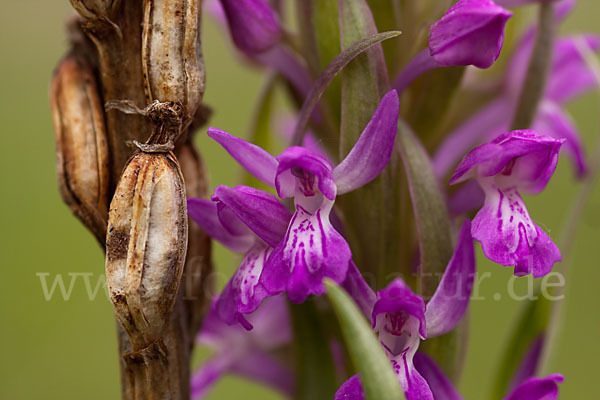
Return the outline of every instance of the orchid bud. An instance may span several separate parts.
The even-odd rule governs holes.
[[[275,11],[269,5],[266,0],[221,0],[221,1],[233,40],[236,46],[242,51],[248,54],[252,55],[264,52],[274,46],[281,35],[281,31]]]
[[[499,55],[503,44],[505,23],[513,14],[496,4],[491,0],[461,0],[452,7],[442,18],[432,25],[429,41],[429,49],[431,55],[437,64],[444,66],[460,66],[473,65],[479,68],[488,68],[495,62]]]

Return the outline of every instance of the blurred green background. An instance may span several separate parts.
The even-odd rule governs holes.
[[[95,241],[62,203],[56,187],[54,145],[48,101],[49,81],[53,68],[67,47],[62,24],[71,11],[67,0],[3,1],[0,17],[0,118],[2,134],[0,165],[1,191],[0,204],[2,272],[0,296],[1,326],[0,399],[103,399],[119,397],[115,325],[110,304],[101,291],[91,302],[80,277],[68,302],[56,294],[46,302],[38,273],[49,273],[49,283],[59,274],[78,273],[91,273],[92,287],[103,272],[104,258]],[[569,275],[564,324],[550,370],[565,374],[566,380],[560,391],[564,399],[599,398],[596,382],[600,355],[600,272],[597,249],[600,230],[600,189],[596,188],[577,232]],[[504,339],[513,325],[520,302],[508,298],[506,288],[512,270],[494,265],[479,257],[479,272],[494,272],[480,287],[480,294],[487,300],[471,302],[471,345],[461,387],[466,399],[481,399],[486,394],[498,361],[504,349]],[[233,55],[228,39],[213,21],[207,19],[204,26],[204,48],[208,79],[205,100],[215,111],[211,124],[240,136],[246,134],[255,96],[263,79],[258,71],[248,68]],[[570,165],[562,159],[555,177],[544,194],[528,199],[529,210],[538,222],[556,239],[559,235],[569,204],[576,192]],[[203,130],[196,139],[208,165],[212,188],[217,184],[235,184],[241,171],[215,144],[207,140]],[[591,94],[569,105],[587,145],[590,149],[600,135],[600,104],[597,94]],[[242,395],[247,399],[279,399],[278,394],[233,376],[218,383],[209,399],[226,399]],[[564,32],[600,32],[600,4],[594,0],[580,0],[576,10],[563,27]],[[228,273],[235,267],[233,257],[217,245],[216,262],[221,271]],[[195,364],[208,353],[201,351],[195,356]],[[524,280],[517,285],[517,292],[526,289]],[[500,300],[494,300],[494,293],[505,294]]]

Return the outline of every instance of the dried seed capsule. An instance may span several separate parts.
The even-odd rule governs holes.
[[[130,337],[134,350],[145,347],[160,337],[174,304],[184,266],[187,243],[187,212],[183,177],[178,164],[172,153],[148,153],[138,152],[129,161],[119,182],[110,207],[106,245],[106,273],[110,296],[118,319]]]
[[[70,0],[72,6],[80,15],[89,20],[95,20],[99,19],[110,20],[120,5],[121,0]]]
[[[103,245],[105,241],[109,194],[109,158],[103,106],[92,69],[82,60],[69,55],[59,65],[53,78],[51,89],[51,103],[56,142],[57,162],[57,171],[60,193],[73,212],[95,235]]]
[[[142,65],[146,95],[149,103],[155,100],[166,102],[170,101],[179,102],[184,105],[184,127],[190,123],[201,101],[204,90],[205,78],[200,39],[200,10],[201,0],[145,0],[142,45]]]

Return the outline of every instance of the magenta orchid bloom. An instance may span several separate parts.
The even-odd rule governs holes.
[[[526,275],[531,273],[535,277],[542,277],[551,271],[553,264],[562,259],[559,250],[545,232],[534,223],[529,214],[519,193],[536,194],[544,189],[556,168],[560,147],[564,141],[541,135],[529,130],[507,132],[492,141],[476,148],[468,154],[458,166],[450,182],[452,184],[471,178],[475,179],[485,194],[485,201],[484,205],[473,220],[472,231],[473,238],[481,242],[484,254],[491,260],[506,266],[515,265],[514,275]]]
[[[215,304],[215,311],[222,320],[229,324],[241,323],[247,330],[252,329],[252,325],[245,319],[244,315],[254,312],[265,298],[272,295],[259,281],[265,262],[285,233],[291,214],[279,201],[275,196],[263,191],[243,186],[233,188],[218,186],[212,200],[188,198],[188,211],[190,216],[206,232],[213,238],[232,250],[245,255],[239,267],[225,287]]]
[[[463,398],[456,390],[453,385],[442,370],[438,366],[433,359],[422,353],[417,353],[414,359],[416,368],[427,382],[432,392],[435,399],[454,400],[463,400]],[[552,374],[544,378],[530,377],[514,389],[504,400],[558,400],[558,384],[564,381],[563,375],[558,374]]]
[[[583,94],[599,84],[593,72],[587,64],[579,49],[583,47],[596,52],[600,47],[600,37],[593,35],[581,35],[561,38],[555,41],[551,71],[544,96],[531,129],[553,137],[566,139],[564,149],[573,160],[576,175],[581,178],[587,170],[583,147],[576,128],[570,116],[563,108],[564,104]],[[507,131],[514,112],[514,106],[520,94],[533,46],[536,31],[533,27],[524,36],[514,53],[502,83],[503,91],[501,95],[480,110],[449,134],[446,139],[438,148],[433,158],[435,172],[440,177],[446,175],[467,151],[484,141],[491,140],[500,134]],[[573,7],[575,1],[565,0],[556,3],[555,12],[557,21],[564,19]]]
[[[208,129],[208,135],[219,143],[244,167],[259,180],[276,188],[279,198],[294,198],[295,210],[283,239],[278,243],[265,265],[259,282],[272,294],[286,291],[291,301],[301,303],[311,294],[323,294],[325,290],[322,281],[326,276],[338,283],[345,280],[351,258],[350,248],[345,240],[332,226],[329,218],[337,194],[347,193],[373,180],[383,169],[390,159],[396,134],[399,109],[399,100],[396,92],[392,91],[383,97],[371,120],[367,125],[353,148],[342,162],[334,168],[329,161],[322,156],[302,147],[290,147],[276,158],[261,148],[214,128]]]
[[[452,330],[460,321],[468,306],[475,272],[475,259],[473,243],[470,233],[470,220],[464,221],[455,251],[444,273],[436,291],[430,301],[426,304],[422,297],[413,293],[399,278],[395,280],[375,295],[355,267],[350,269],[344,286],[371,320],[373,328],[386,352],[408,400],[434,400],[433,395],[426,381],[414,366],[413,361],[421,340],[445,334]],[[342,385],[336,394],[335,399],[360,400],[364,398],[358,374],[354,375]]]
[[[472,65],[482,69],[489,68],[498,58],[503,45],[505,24],[512,15],[511,13],[490,0],[460,0],[446,12],[444,16],[430,27],[429,47],[418,54],[414,58],[404,69],[394,83],[394,87],[400,94],[409,86],[412,81],[424,73],[433,69],[446,66],[465,66]]]
[[[275,296],[265,301],[261,307],[247,318],[256,328],[252,331],[248,331],[237,325],[232,326],[224,323],[219,316],[214,304],[204,321],[202,329],[197,338],[197,343],[210,348],[216,353],[209,359],[193,374],[191,382],[191,397],[197,400],[203,398],[214,384],[224,375],[231,373],[264,383],[291,397],[294,389],[294,375],[291,368],[275,357],[273,352],[290,343],[292,339],[292,332],[290,318],[286,301],[282,296]]]

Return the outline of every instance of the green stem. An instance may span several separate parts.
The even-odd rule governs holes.
[[[554,11],[554,7],[552,2],[540,3],[538,28],[533,49],[531,55],[527,72],[513,120],[511,126],[511,130],[521,129],[525,129],[530,127],[536,115],[538,107],[544,93],[545,88],[552,60],[552,55],[555,30]]]

